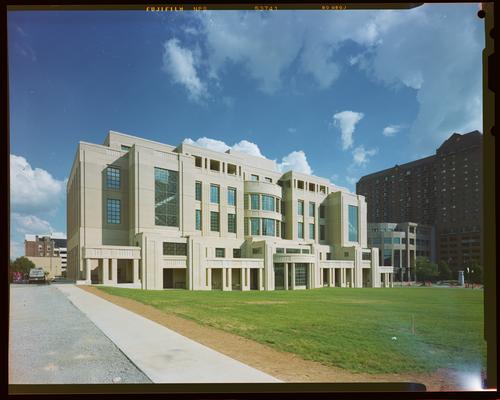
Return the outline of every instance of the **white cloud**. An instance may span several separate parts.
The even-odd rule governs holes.
[[[199,101],[208,96],[206,86],[199,78],[196,68],[197,60],[194,52],[189,49],[181,47],[179,43],[179,40],[174,38],[169,40],[164,44],[163,63],[163,69],[172,79],[176,83],[182,84],[188,90],[189,98],[195,101]]]
[[[400,125],[389,125],[384,128],[382,133],[383,133],[384,136],[390,137],[395,136],[395,134],[399,132],[402,128],[402,126]]]
[[[291,170],[301,173],[308,174],[312,174],[313,172],[307,160],[305,153],[301,150],[299,151],[294,151],[287,155],[288,156],[283,157],[281,163],[276,164],[280,172],[285,172]]]
[[[343,111],[333,115],[333,124],[340,127],[342,144],[342,149],[345,150],[351,148],[353,145],[353,134],[357,123],[364,117],[363,113],[351,111]]]
[[[65,189],[66,181],[61,181],[54,178],[50,173],[45,170],[38,168],[33,169],[24,157],[10,154],[10,178],[11,182],[10,187],[10,197],[12,210],[29,214],[39,212],[52,211],[56,209],[65,194]]]
[[[266,158],[261,152],[259,148],[256,144],[246,140],[242,140],[232,146],[227,145],[225,142],[219,140],[203,137],[196,140],[189,138],[184,139],[183,143],[205,148],[211,150],[225,153],[229,149],[261,158]],[[291,170],[302,173],[309,174],[313,172],[307,160],[305,153],[301,150],[299,151],[294,151],[283,157],[280,163],[276,164],[279,171],[284,172]]]
[[[11,215],[11,225],[14,230],[18,233],[23,234],[46,234],[51,232],[54,230],[49,222],[38,217],[34,215],[30,215],[13,212]]]
[[[210,150],[221,152],[225,152],[231,148],[224,142],[219,140],[203,137],[194,141],[189,138],[184,139],[183,142],[184,143],[200,147],[206,148]]]
[[[409,131],[411,147],[418,153],[432,151],[453,132],[465,132],[476,129],[482,131],[482,50],[484,46],[484,23],[478,20],[475,9],[470,5],[458,5],[431,4],[408,11],[394,11],[381,13],[385,20],[384,30],[380,36],[381,40],[364,53],[367,60],[361,67],[378,82],[383,82],[388,85],[406,87],[414,89],[419,106],[417,116]]]
[[[254,79],[261,90],[270,93],[284,87],[284,79],[301,79],[303,74],[311,76],[319,88],[331,87],[343,72],[342,68],[360,68],[377,83],[396,89],[406,87],[415,91],[418,107],[417,116],[409,131],[410,140],[421,150],[432,151],[453,131],[463,132],[475,129],[482,130],[482,83],[481,52],[484,45],[484,22],[476,17],[477,7],[467,4],[427,4],[410,10],[363,10],[341,13],[286,11],[278,13],[264,13],[229,11],[223,13],[207,12],[195,14],[199,24],[197,38],[203,45],[210,77],[222,82],[226,67],[236,64],[246,74]],[[353,41],[361,50],[344,60],[337,51],[347,41]]]
[[[353,161],[354,165],[358,166],[362,166],[366,165],[369,161],[369,157],[371,157],[377,154],[378,153],[378,149],[374,148],[369,150],[365,150],[364,146],[362,145],[355,148],[352,153],[353,155]]]
[[[241,141],[232,146],[232,151],[233,150],[247,154],[258,157],[265,158],[261,153],[259,147],[254,143],[250,142],[246,140],[241,140]]]
[[[183,140],[183,143],[205,148],[215,151],[221,152],[225,152],[231,149],[243,153],[258,157],[265,158],[260,151],[259,147],[254,143],[250,142],[246,140],[242,140],[232,146],[227,145],[225,142],[219,140],[203,137],[194,141],[189,138]]]

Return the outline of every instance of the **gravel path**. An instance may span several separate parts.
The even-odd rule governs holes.
[[[149,378],[138,369],[81,311],[77,309],[55,285],[16,285],[10,285],[9,356],[9,384],[61,384],[68,383],[77,384],[100,383],[150,383]]]

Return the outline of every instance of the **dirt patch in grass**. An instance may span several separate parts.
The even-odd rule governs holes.
[[[444,391],[461,390],[455,371],[439,370],[433,373],[397,374],[369,374],[355,373],[338,368],[324,365],[318,362],[305,360],[291,353],[281,352],[259,343],[212,327],[202,325],[171,313],[165,313],[153,307],[128,298],[111,295],[91,286],[77,286],[82,289],[162,325],[204,345],[277,378],[285,382],[326,382],[330,383],[341,382],[411,382],[425,384],[428,391]],[[252,303],[280,303],[282,302],[249,302]]]

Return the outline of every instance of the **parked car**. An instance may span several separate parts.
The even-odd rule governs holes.
[[[47,283],[45,275],[45,271],[41,268],[37,267],[30,269],[28,280],[28,283]]]

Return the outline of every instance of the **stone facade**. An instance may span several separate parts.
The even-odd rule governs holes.
[[[184,288],[192,290],[262,290],[315,288],[325,286],[353,287],[392,286],[392,267],[379,266],[378,249],[367,247],[366,203],[364,197],[341,190],[324,178],[292,172],[280,173],[274,161],[233,151],[221,153],[183,143],[176,147],[116,132],[110,131],[103,145],[80,142],[68,181],[67,192],[68,277],[82,283],[118,285],[148,289]]]

